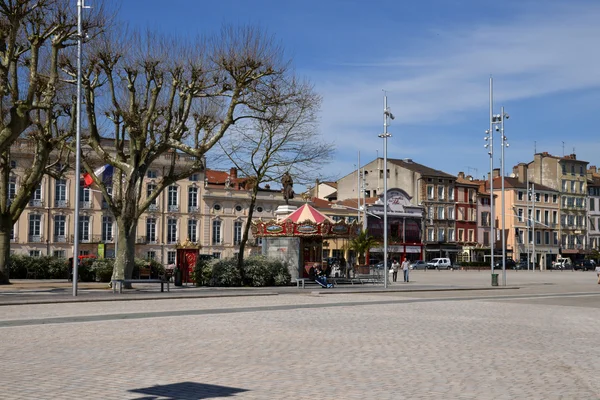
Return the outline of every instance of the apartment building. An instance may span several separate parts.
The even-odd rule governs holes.
[[[588,183],[587,181],[588,193],[588,239],[589,249],[592,250],[600,251],[600,175],[596,166],[590,166],[587,171]]]
[[[137,257],[157,260],[165,264],[175,262],[177,245],[188,240],[201,246],[200,252],[218,257],[230,257],[237,253],[248,210],[250,195],[245,179],[238,179],[236,170],[232,169],[228,172],[209,170],[205,173],[195,174],[168,187],[159,195],[138,220],[135,242]],[[74,238],[74,195],[76,184],[73,170],[68,170],[59,178],[44,176],[40,185],[34,192],[28,206],[14,225],[11,234],[11,252],[36,256],[49,255],[64,258],[72,257]],[[80,254],[94,254],[100,257],[114,257],[116,251],[117,223],[100,192],[94,185],[87,187],[80,187],[79,246]],[[9,178],[9,198],[14,198],[21,181],[24,169],[28,168],[30,155],[25,144],[18,142],[11,149],[11,170]],[[167,153],[157,159],[148,170],[143,182],[142,200],[146,199],[155,189],[164,168],[171,164],[172,157],[177,157],[179,166],[188,161],[187,155]],[[254,218],[273,219],[276,206],[284,201],[280,190],[260,189]],[[251,238],[247,249],[248,253],[257,252],[256,242]]]
[[[425,213],[424,217],[423,242],[425,246],[425,258],[448,257],[455,260],[460,247],[456,242],[455,205],[455,185],[456,177],[446,173],[415,162],[411,159],[393,159],[388,159],[388,167],[386,172],[388,188],[399,188],[405,192],[409,201],[414,205],[423,207]],[[362,167],[364,194],[366,198],[376,198],[383,194],[383,158],[378,158]],[[356,198],[362,189],[358,185],[358,171],[354,171],[348,175],[338,180],[338,199]]]
[[[473,258],[473,251],[477,248],[478,238],[478,229],[477,192],[479,184],[473,180],[472,176],[465,176],[464,172],[459,172],[455,184],[455,205],[456,209],[454,213],[449,210],[449,219],[456,218],[456,237],[449,237],[449,241],[456,240],[457,245],[461,246],[462,250],[457,256],[457,261],[462,262],[470,262]],[[488,210],[487,222],[489,225],[489,212]]]
[[[560,157],[551,155],[547,152],[534,154],[534,160],[528,164],[522,163],[516,166],[513,170],[520,182],[528,182],[543,185],[559,192],[560,212],[559,219],[559,237],[561,254],[568,256],[574,259],[583,258],[587,248],[587,226],[588,220],[587,213],[588,209],[587,204],[587,161],[577,160],[576,155],[572,154]]]

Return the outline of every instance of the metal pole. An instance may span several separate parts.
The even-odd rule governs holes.
[[[506,287],[506,248],[505,213],[505,181],[504,160],[504,150],[506,146],[506,139],[504,133],[504,120],[505,118],[504,107],[501,107],[501,165],[501,203],[502,243],[502,285]]]
[[[363,180],[362,194],[363,196],[363,230],[366,231],[367,229],[367,216],[366,195],[366,190],[365,192],[366,186],[366,178],[364,172],[364,167],[363,170],[363,174],[362,172]]]
[[[80,178],[81,131],[81,64],[82,42],[82,9],[84,6],[84,0],[78,0],[77,5],[78,27],[77,60],[77,94],[76,117],[76,154],[75,177],[75,198],[74,221],[73,269],[73,296],[78,296],[78,291],[77,283],[78,281],[79,247],[79,216]]]
[[[537,263],[537,259],[535,247],[536,240],[535,233],[536,216],[535,215],[535,205],[536,201],[535,192],[535,183],[532,183],[532,217],[533,221],[532,226],[532,239],[533,245],[532,243],[533,255],[533,271],[535,271],[535,268]]]
[[[360,178],[361,174],[360,163],[360,150],[358,153],[357,175],[357,223],[359,223],[361,214],[360,211]]]
[[[384,95],[384,133],[378,136],[383,138],[384,142],[384,164],[383,168],[384,184],[384,202],[384,233],[383,231],[384,239],[384,288],[387,288],[388,284],[388,240],[387,233],[388,235],[387,216],[387,148],[387,138],[392,135],[387,133],[387,128],[388,124],[387,121],[390,114],[387,105],[387,95]]]
[[[494,206],[493,181],[493,79],[490,75],[489,86],[489,126],[490,170],[490,236],[491,269],[493,275],[494,272],[494,257],[495,229]]]
[[[528,272],[530,269],[530,241],[529,237],[531,221],[531,218],[529,213],[530,209],[530,188],[528,176],[527,174],[526,187],[526,212],[525,212],[527,231],[526,241],[527,245],[527,266]]]

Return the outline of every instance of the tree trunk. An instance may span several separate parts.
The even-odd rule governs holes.
[[[118,231],[117,244],[117,251],[113,273],[113,279],[131,279],[135,262],[135,239],[137,224],[137,220],[119,217],[117,220]]]
[[[0,284],[9,284],[9,265],[8,265],[10,253],[10,236],[11,230],[13,225],[10,216],[4,215],[0,215]]]
[[[248,216],[246,222],[244,229],[243,235],[240,244],[238,256],[238,263],[237,267],[243,282],[244,280],[244,271],[243,267],[244,255],[245,247],[248,240],[250,227],[252,221],[253,213],[256,201],[258,189],[258,185],[255,185],[252,190],[251,199]]]

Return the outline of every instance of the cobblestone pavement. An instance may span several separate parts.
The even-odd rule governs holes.
[[[600,286],[590,282],[594,277],[571,272],[561,278],[521,278],[524,289],[497,291],[349,293],[298,291],[271,296],[205,298],[0,306],[0,399],[133,399],[142,400],[239,398],[244,399],[600,399],[600,347]],[[451,275],[436,275],[447,281]]]

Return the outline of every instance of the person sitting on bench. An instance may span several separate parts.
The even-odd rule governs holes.
[[[327,278],[325,272],[320,270],[318,262],[316,263],[310,268],[309,273],[309,277],[320,285],[325,288],[332,288],[334,285],[327,282]]]

